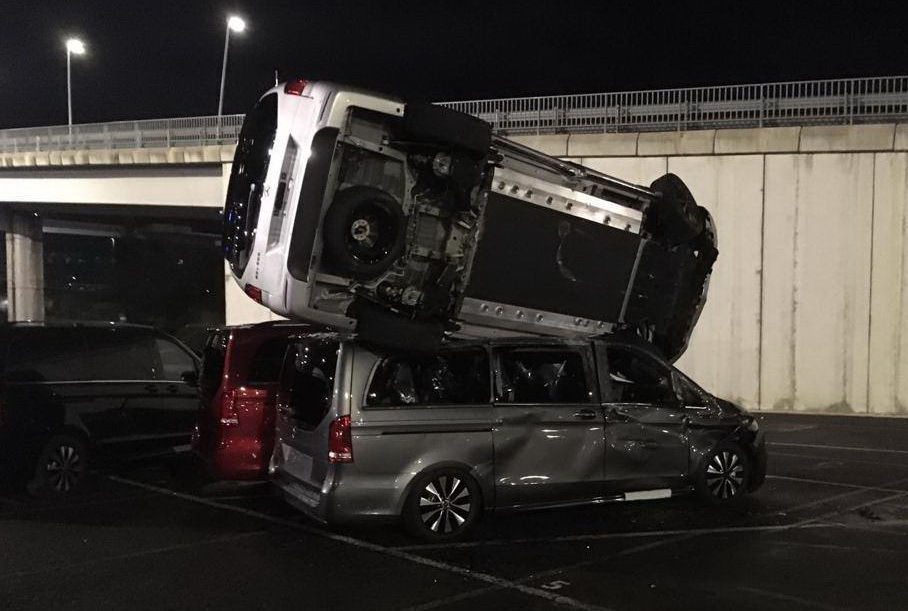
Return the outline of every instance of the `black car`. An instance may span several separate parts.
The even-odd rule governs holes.
[[[198,359],[180,341],[151,327],[113,323],[67,324],[16,323],[0,326],[0,484],[25,484],[35,493],[67,493],[75,488],[86,472],[90,456],[134,457],[173,451],[188,444],[194,422],[197,400]]]

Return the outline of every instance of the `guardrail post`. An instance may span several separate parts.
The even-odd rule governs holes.
[[[760,99],[759,110],[758,127],[762,128],[764,125],[764,121],[766,105],[765,85],[760,85]]]
[[[845,83],[845,103],[847,107],[848,121],[848,125],[853,125],[854,105],[854,81],[852,80]]]

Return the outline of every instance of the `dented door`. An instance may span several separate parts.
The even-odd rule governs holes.
[[[600,497],[603,474],[603,416],[592,385],[592,362],[586,346],[566,347],[501,347],[494,350],[495,376],[495,426],[493,430],[496,506],[568,503]]]
[[[646,353],[627,346],[607,346],[605,350],[607,363],[607,378],[603,380],[603,406],[605,418],[605,469],[606,491],[638,490],[677,487],[686,476],[688,471],[689,445],[687,435],[688,418],[684,407],[675,395],[671,369],[663,362]]]

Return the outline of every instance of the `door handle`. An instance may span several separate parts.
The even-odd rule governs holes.
[[[159,389],[158,389],[157,385],[153,384],[148,384],[144,386],[144,390],[149,393],[153,394],[157,393]]]
[[[596,418],[596,412],[592,410],[588,409],[581,409],[573,414],[574,418],[585,420],[590,420]]]

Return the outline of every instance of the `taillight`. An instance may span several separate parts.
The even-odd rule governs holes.
[[[335,463],[353,463],[353,457],[352,446],[351,423],[350,416],[342,416],[332,421],[330,425],[329,434],[329,448],[328,457],[330,462]]]
[[[262,289],[249,284],[246,284],[244,288],[244,292],[251,298],[258,303],[262,304]]]
[[[285,93],[295,95],[302,95],[306,87],[309,83],[309,81],[304,79],[292,79],[285,84],[284,91]]]
[[[230,427],[239,425],[239,416],[237,408],[238,389],[230,389],[223,394],[222,399],[219,423],[224,426]]]

